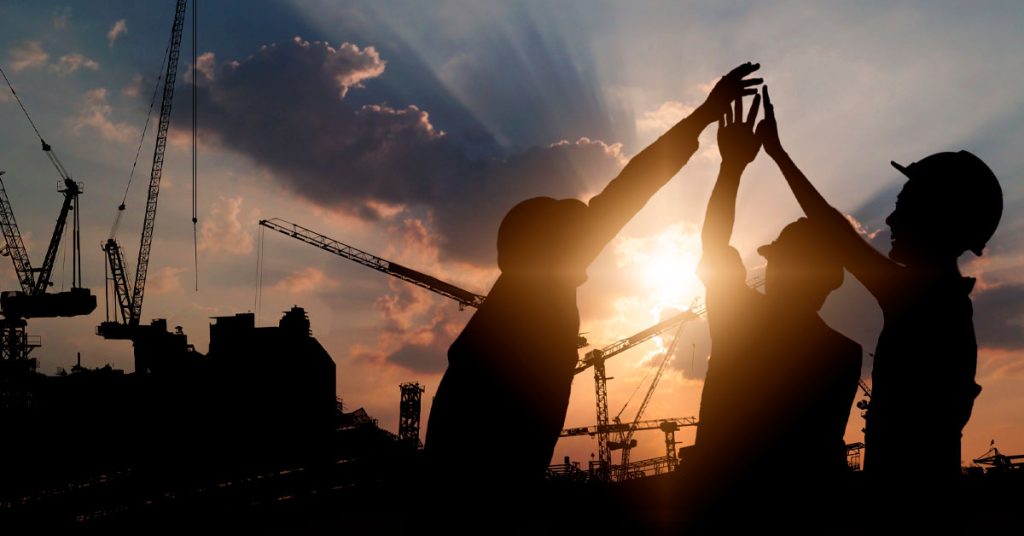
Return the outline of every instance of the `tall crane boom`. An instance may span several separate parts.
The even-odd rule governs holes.
[[[51,284],[50,279],[66,224],[69,212],[74,210],[76,221],[73,237],[72,286],[76,287],[80,283],[80,274],[81,268],[79,234],[77,222],[78,214],[78,197],[82,190],[82,186],[68,177],[64,177],[64,189],[60,191],[65,197],[52,235],[32,293],[37,295],[43,293]]]
[[[635,431],[637,430],[636,425],[640,422],[642,417],[652,398],[658,384],[669,361],[675,352],[685,324],[680,324],[656,372],[633,421],[633,425],[621,434],[620,444],[622,445],[622,457],[621,466],[626,467],[629,465],[629,459],[631,448],[631,441]]]
[[[469,307],[477,308],[485,301],[486,296],[473,293],[431,276],[358,249],[294,223],[277,218],[267,220],[260,220],[259,225],[291,237],[329,252],[421,287],[456,301],[460,304],[460,308]]]
[[[0,179],[0,227],[5,239],[6,247],[3,252],[12,258],[18,279],[22,289],[27,294],[33,293],[34,285],[31,263],[20,232],[17,225],[9,199],[2,181]],[[6,172],[0,171],[0,177]]]
[[[102,248],[106,255],[118,309],[124,325],[109,320],[100,324],[97,332],[106,338],[120,339],[133,337],[133,329],[139,327],[154,231],[156,212],[168,136],[187,1],[177,0],[168,49],[159,120],[156,134],[151,172],[135,277],[134,285],[129,285],[122,247],[113,237],[109,238]],[[122,212],[125,208],[123,203],[119,208]]]
[[[685,311],[631,336],[620,340],[603,348],[592,350],[577,362],[574,374],[578,374],[597,364],[602,363],[608,359],[654,337],[659,335],[677,326],[682,323],[699,317],[703,313],[702,309]]]
[[[177,0],[165,75],[159,122],[157,131],[145,214],[137,263],[135,283],[132,289],[130,320],[131,325],[139,325],[154,229],[158,198],[162,173],[174,93],[187,0]]]
[[[51,284],[51,275],[66,225],[68,213],[77,208],[78,196],[82,190],[81,185],[68,178],[64,178],[64,200],[41,267],[37,269],[32,266],[19,229],[16,222],[11,204],[2,181],[0,179],[0,226],[6,242],[5,255],[11,256],[23,292],[27,295],[42,295]],[[73,248],[73,267],[72,286],[77,287],[80,282],[80,257],[78,247],[78,228],[76,224]]]

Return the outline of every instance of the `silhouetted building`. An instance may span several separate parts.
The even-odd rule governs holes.
[[[327,352],[311,334],[305,310],[296,307],[285,313],[278,326],[257,328],[251,313],[219,318],[211,325],[211,351],[206,357],[195,351],[180,327],[168,332],[166,320],[156,320],[140,329],[135,348],[137,371],[128,375],[109,366],[90,370],[78,364],[57,376],[46,376],[16,365],[0,367],[0,446],[0,498],[52,488],[99,475],[128,471],[147,486],[172,486],[195,480],[245,474],[270,468],[310,464],[326,460],[335,444],[338,410],[335,394],[335,364]]]
[[[211,374],[211,405],[218,413],[217,434],[224,437],[223,457],[232,462],[270,458],[301,458],[327,446],[334,428],[336,411],[335,364],[329,354],[311,334],[309,321],[303,308],[294,307],[284,314],[277,327],[256,327],[253,313],[242,313],[226,317],[216,317],[210,328],[210,349],[207,359]]]

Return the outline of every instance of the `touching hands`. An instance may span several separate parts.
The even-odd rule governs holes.
[[[727,107],[725,113],[719,118],[718,143],[724,165],[745,166],[755,158],[761,146],[762,142],[754,131],[754,126],[760,105],[761,96],[755,92],[754,99],[746,121],[743,121],[743,110],[742,97],[735,99],[733,108]],[[758,126],[759,133],[762,128]],[[761,126],[766,122],[762,121]]]
[[[759,123],[756,129],[756,135],[759,139],[765,150],[771,157],[775,158],[785,153],[780,141],[774,112],[774,108],[771,102],[767,85],[761,87],[764,99],[765,113],[764,119]]]
[[[757,95],[757,88],[751,87],[764,83],[762,78],[744,78],[760,68],[760,64],[747,62],[735,68],[719,80],[712,89],[704,103],[700,107],[704,118],[709,125],[729,111],[730,104],[734,101],[748,95]]]

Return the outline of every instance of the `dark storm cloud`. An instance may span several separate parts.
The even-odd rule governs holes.
[[[414,372],[430,374],[442,373],[447,366],[447,348],[441,348],[436,345],[427,346],[407,345],[402,347],[397,351],[386,357],[389,362],[402,366]]]
[[[299,195],[322,206],[339,209],[370,220],[379,216],[374,207],[381,203],[406,206],[409,212],[434,221],[444,255],[475,262],[493,262],[493,244],[498,220],[515,202],[534,195],[576,196],[588,190],[587,184],[612,178],[621,164],[617,147],[586,139],[531,149],[499,159],[474,160],[471,151],[449,137],[441,127],[433,125],[428,112],[412,104],[398,105],[383,103],[353,105],[349,96],[358,92],[373,93],[374,82],[386,70],[386,63],[372,46],[363,48],[346,43],[338,47],[298,39],[264,47],[241,61],[219,62],[200,82],[199,102],[203,118],[199,128],[223,147],[245,155],[272,171],[278,181]]]

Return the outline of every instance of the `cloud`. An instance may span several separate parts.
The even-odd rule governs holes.
[[[41,44],[37,41],[28,41],[13,47],[9,53],[9,61],[12,71],[16,72],[28,69],[41,67],[46,65],[50,55],[44,51]]]
[[[991,380],[1002,379],[1010,379],[1019,385],[1019,381],[1024,374],[1024,355],[1019,351],[988,348],[980,348],[978,355],[978,368],[977,377],[983,388],[983,393],[988,394]]]
[[[124,86],[121,91],[121,94],[126,97],[134,97],[138,96],[141,90],[143,80],[143,76],[140,74],[135,74],[128,85]]]
[[[853,215],[847,214],[843,214],[858,233],[863,236],[866,240],[870,242],[876,239],[883,231],[880,227],[870,231],[858,220]]]
[[[54,29],[63,30],[67,28],[72,14],[72,8],[68,6],[61,8],[56,8],[53,10],[52,21]]]
[[[200,82],[206,82],[213,81],[215,76],[216,58],[214,52],[205,52],[198,56],[194,65],[189,65],[188,69],[185,75],[185,79],[188,83],[193,81],[197,72],[201,75],[197,80]]]
[[[112,108],[107,101],[107,90],[103,88],[98,88],[87,92],[78,114],[70,120],[72,131],[76,134],[80,134],[83,129],[92,129],[99,133],[104,139],[123,143],[132,141],[138,137],[138,132],[134,127],[124,122],[116,123],[111,120]]]
[[[205,119],[199,127],[225,148],[246,155],[269,170],[288,190],[325,208],[340,210],[369,221],[384,217],[374,206],[405,206],[404,216],[426,217],[433,223],[443,255],[458,260],[493,263],[495,238],[499,218],[518,201],[535,195],[576,196],[592,190],[593,179],[610,180],[622,165],[621,146],[584,138],[529,149],[498,158],[474,159],[469,150],[432,123],[429,113],[414,104],[374,103],[371,81],[383,74],[385,63],[374,48],[345,44],[335,48],[324,42],[296,40],[265,46],[244,60],[224,62],[208,70],[199,84]],[[350,90],[360,87],[360,105],[352,101]]]
[[[439,373],[445,369],[447,350],[472,313],[460,312],[456,306],[446,299],[437,297],[427,291],[397,280],[391,280],[389,284],[391,292],[377,300],[376,305],[382,320],[375,349],[363,348],[363,358],[369,357],[421,373]]]
[[[660,105],[658,109],[644,112],[640,117],[636,119],[636,127],[639,132],[646,133],[651,133],[659,135],[669,129],[693,111],[695,107],[676,101],[666,101]]]
[[[252,234],[249,230],[257,219],[253,217],[249,218],[248,225],[244,225],[240,219],[243,201],[241,197],[220,198],[211,204],[209,215],[200,221],[199,250],[216,253],[224,252],[236,255],[245,255],[252,252],[254,241]]]
[[[181,282],[181,274],[185,272],[185,269],[180,267],[163,267],[155,271],[148,277],[146,288],[147,292],[155,295],[164,294],[175,294],[181,292],[183,289]]]
[[[1007,350],[1015,350],[1024,349],[1024,286],[1005,284],[979,291],[973,299],[975,312],[974,321],[979,347]]]
[[[108,42],[108,47],[112,48],[117,39],[128,31],[125,19],[118,19],[113,25],[106,35]]]
[[[330,278],[322,271],[313,267],[307,267],[288,275],[274,285],[272,290],[292,295],[297,294],[305,294],[338,288],[339,283],[335,280]]]
[[[59,76],[67,76],[81,69],[98,70],[100,66],[97,62],[79,53],[73,53],[67,55],[61,56],[57,63],[50,65],[50,71],[55,73]]]

